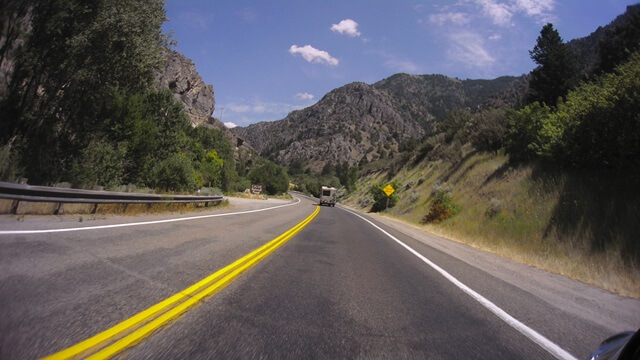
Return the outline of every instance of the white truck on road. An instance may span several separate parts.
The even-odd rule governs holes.
[[[324,205],[335,206],[335,205],[337,201],[336,188],[330,187],[322,186],[319,200],[319,204],[320,206]]]

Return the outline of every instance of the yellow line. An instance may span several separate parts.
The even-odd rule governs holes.
[[[66,359],[76,357],[88,351],[94,352],[107,342],[124,337],[91,356],[89,358],[108,358],[135,344],[167,323],[180,315],[206,297],[214,294],[223,288],[239,275],[257,263],[291,238],[309,223],[319,212],[321,208],[317,208],[311,215],[295,226],[276,238],[225,267],[208,276],[184,290],[160,302],[124,321],[94,336],[75,345],[50,356],[44,359]],[[207,286],[203,291],[199,290]]]

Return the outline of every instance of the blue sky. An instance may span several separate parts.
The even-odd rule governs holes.
[[[215,117],[226,123],[244,126],[260,121],[282,120],[290,111],[312,105],[333,89],[355,81],[373,83],[399,72],[414,74],[440,74],[461,78],[493,78],[504,75],[521,75],[535,68],[528,54],[545,22],[552,22],[565,41],[588,35],[598,27],[607,24],[638,0],[520,0],[346,1],[239,1],[167,0],[166,10],[169,20],[164,27],[179,44],[174,48],[193,60],[204,81],[214,86],[216,101]]]

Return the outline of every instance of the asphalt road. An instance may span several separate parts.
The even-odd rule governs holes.
[[[130,358],[333,358],[551,359],[554,355],[483,306],[424,261],[361,218],[341,208],[323,207],[315,218],[296,235],[222,289],[120,355]],[[213,214],[288,205],[266,211],[184,221],[70,232],[33,234],[0,234],[0,359],[43,357],[72,346],[158,303],[275,238],[316,211],[315,203],[303,198],[302,203],[240,201],[228,209],[214,210]],[[477,263],[487,255],[472,249],[453,252],[392,225],[373,220],[376,224],[526,326],[577,358],[585,358],[606,337],[614,332],[640,328],[640,301],[622,298],[515,264],[501,267],[525,276],[502,275],[486,264],[506,261],[491,257],[485,265]],[[80,223],[74,218],[35,218],[20,222],[10,218],[0,219],[0,230],[63,228],[139,222],[176,217],[166,215],[131,218],[113,217]],[[538,276],[553,285],[569,282],[571,286],[538,286]],[[205,213],[179,215],[178,217],[201,216]],[[566,287],[568,296],[557,295]]]

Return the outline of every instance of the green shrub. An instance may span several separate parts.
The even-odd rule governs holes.
[[[243,192],[247,189],[250,189],[251,185],[251,181],[249,179],[243,178],[239,178],[234,184],[234,190],[238,192]]]
[[[321,183],[317,178],[311,177],[306,177],[303,182],[304,192],[309,194],[315,197],[319,197],[320,196],[322,184]]]
[[[80,157],[73,162],[71,173],[72,182],[75,187],[91,187],[97,185],[102,186],[108,189],[113,188],[121,184],[124,174],[126,162],[125,163],[126,149],[122,144],[116,148],[111,144],[105,141],[99,140],[90,143],[88,147],[83,150]]]
[[[153,169],[151,179],[150,181],[154,187],[165,190],[184,191],[191,191],[197,188],[195,173],[191,161],[181,154],[174,154],[156,164]]]
[[[624,167],[637,165],[640,157],[640,56],[637,52],[631,57],[629,62],[617,68],[614,74],[605,74],[592,83],[585,84],[568,94],[567,100],[559,105],[557,113],[553,116],[567,124],[567,128],[562,137],[564,147],[560,154],[569,163],[584,166]]]
[[[562,122],[558,117],[551,117],[552,109],[543,103],[535,102],[518,111],[510,111],[508,117],[507,124],[507,144],[506,148],[515,160],[529,160],[538,157],[547,158],[551,158],[558,146],[564,129]]]
[[[461,131],[469,121],[471,119],[471,115],[468,110],[461,109],[457,109],[450,112],[445,120],[438,125],[438,132],[443,133],[445,142],[449,143],[455,139],[464,142],[464,135],[462,131]]]
[[[202,181],[204,185],[216,187],[220,188],[222,184],[222,172],[224,161],[218,157],[218,153],[214,150],[210,150],[205,156],[199,164],[199,171],[202,177]]]
[[[429,153],[433,151],[438,145],[438,141],[433,137],[430,137],[424,141],[419,147],[417,151],[417,153],[414,159],[413,164],[414,166],[418,164],[426,158]]]
[[[460,212],[460,207],[458,204],[454,203],[450,192],[447,188],[437,188],[432,195],[433,200],[429,210],[429,213],[423,217],[423,223],[438,223],[455,215]]]
[[[477,113],[473,115],[470,121],[467,125],[468,135],[470,141],[474,148],[480,151],[484,151],[497,152],[504,144],[504,139],[507,129],[507,122],[506,111],[503,109],[489,109]]]
[[[263,189],[267,194],[272,195],[287,193],[289,186],[289,177],[284,168],[269,161],[265,161],[264,163],[251,170],[248,176],[249,179],[255,184],[259,183],[263,185]]]

